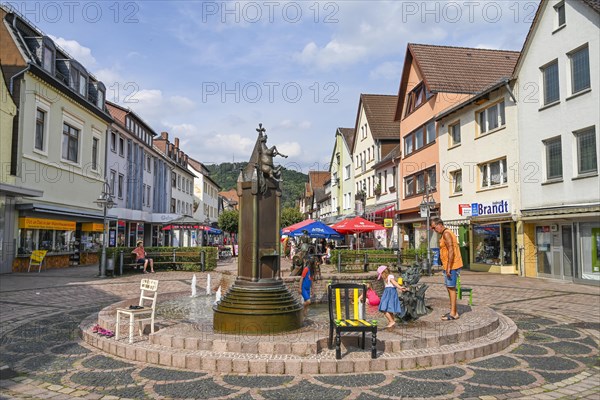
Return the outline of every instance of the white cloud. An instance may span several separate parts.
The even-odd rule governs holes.
[[[307,130],[311,128],[312,127],[312,123],[310,121],[304,120],[299,124],[299,128],[303,130]]]
[[[295,56],[302,64],[314,65],[320,69],[328,69],[333,66],[356,62],[366,55],[367,50],[364,46],[347,43],[334,39],[328,43],[321,49],[313,42],[308,43],[304,48],[301,53]]]
[[[91,53],[91,49],[82,45],[78,42],[74,40],[70,40],[63,38],[50,35],[51,39],[59,46],[68,52],[70,56],[71,56],[80,63],[87,69],[93,68],[96,64],[96,60]]]
[[[188,111],[194,108],[195,106],[195,102],[190,99],[186,97],[182,96],[174,96],[170,97],[169,102],[174,106],[180,109],[180,111]]]
[[[384,62],[376,67],[376,68],[370,71],[369,75],[371,79],[379,79],[392,80],[395,82],[399,82],[401,73],[402,73],[403,65],[401,62]]]
[[[277,144],[277,148],[281,153],[293,158],[296,157],[300,156],[302,153],[302,148],[300,144],[296,142],[285,142]]]

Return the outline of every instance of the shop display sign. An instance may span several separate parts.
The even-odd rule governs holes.
[[[487,203],[472,203],[470,211],[472,217],[490,215],[503,214],[510,213],[510,206],[508,200],[500,200],[495,202]]]
[[[458,206],[459,210],[459,214],[462,216],[471,216],[471,204],[459,204]]]
[[[109,233],[109,246],[111,247],[115,247],[116,243],[116,231],[112,230]]]
[[[104,230],[104,225],[101,223],[83,223],[82,226],[82,231],[85,232],[103,232]]]
[[[76,222],[72,221],[57,220],[37,218],[25,217],[23,218],[19,218],[19,228],[24,229],[32,229],[53,230],[57,230],[72,231],[76,229]]]
[[[385,218],[387,219],[384,219],[384,227],[387,228],[392,228],[393,226],[393,219],[389,218]]]

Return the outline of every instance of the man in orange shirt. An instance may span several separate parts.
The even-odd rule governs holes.
[[[450,312],[444,315],[441,319],[447,321],[459,319],[456,302],[457,298],[456,285],[463,263],[457,239],[454,233],[445,227],[443,221],[439,218],[434,218],[431,222],[430,228],[441,235],[440,240],[440,260],[445,273],[445,283],[450,299]]]

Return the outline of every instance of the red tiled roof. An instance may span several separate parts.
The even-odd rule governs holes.
[[[112,117],[123,125],[125,125],[125,117],[129,112],[129,111],[115,104],[111,103],[107,100],[105,103],[107,109],[109,113]]]
[[[520,52],[516,51],[443,46],[416,44],[410,43],[408,47],[422,74],[428,89],[433,92],[465,93],[470,94],[478,93],[504,77],[509,78],[512,73]]]
[[[394,116],[397,104],[397,95],[361,94],[356,123],[357,125],[360,112],[361,103],[365,111],[366,117],[370,128],[371,134],[374,139],[399,139],[400,125],[399,121],[394,121]],[[354,128],[358,130],[358,125]]]
[[[310,185],[313,189],[323,187],[326,181],[330,179],[330,172],[328,171],[309,171],[309,181]]]

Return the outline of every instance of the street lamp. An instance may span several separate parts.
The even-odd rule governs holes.
[[[208,231],[203,229],[203,246],[206,246],[208,242]],[[211,222],[208,216],[207,216],[204,221],[204,225],[208,227],[210,227]]]
[[[106,277],[106,257],[107,235],[107,210],[114,207],[115,203],[112,195],[110,186],[106,180],[103,183],[103,187],[102,192],[98,198],[98,199],[94,201],[99,207],[103,208],[103,239],[101,255],[99,277],[104,278]]]
[[[431,238],[430,233],[430,220],[432,208],[436,205],[435,201],[429,190],[430,190],[428,183],[425,187],[425,193],[422,200],[420,204],[420,217],[426,217],[427,244],[427,260],[426,269],[429,275],[431,274],[431,249],[430,242]]]

